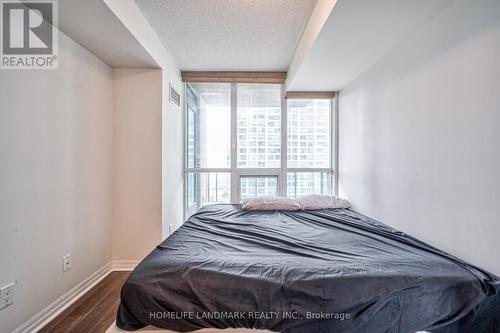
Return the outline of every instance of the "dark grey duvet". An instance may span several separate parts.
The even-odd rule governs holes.
[[[123,287],[117,318],[117,326],[126,330],[134,330],[149,325],[179,331],[187,331],[210,327],[218,328],[239,327],[266,329],[279,332],[300,333],[369,332],[414,332],[420,330],[435,332],[500,332],[500,283],[497,277],[376,221],[349,210],[339,209],[288,212],[284,211],[243,211],[238,205],[214,205],[203,208],[145,258],[132,273]]]

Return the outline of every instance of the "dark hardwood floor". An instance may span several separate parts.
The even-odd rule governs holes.
[[[130,272],[112,272],[53,320],[38,332],[41,333],[65,333],[69,332],[82,333],[104,333],[113,322],[115,318],[120,299],[120,291],[122,286]]]

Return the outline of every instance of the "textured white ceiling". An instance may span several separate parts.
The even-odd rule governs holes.
[[[134,0],[166,47],[171,52],[181,70],[245,70],[278,71],[287,70],[295,48],[317,0],[153,0]]]
[[[414,31],[444,7],[450,4],[453,0],[338,0],[334,8],[310,50],[294,75],[290,73],[287,79],[287,90],[335,91],[340,90],[370,68],[410,33]]]

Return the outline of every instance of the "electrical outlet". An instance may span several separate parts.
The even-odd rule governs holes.
[[[14,282],[1,288],[0,289],[0,309],[2,309],[13,304],[14,302],[14,290],[15,282]]]
[[[72,267],[71,257],[71,253],[67,254],[68,255],[63,256],[62,260],[63,266],[63,272],[65,272],[71,269]]]
[[[173,224],[169,224],[168,229],[168,233],[170,236],[173,232],[174,226]]]

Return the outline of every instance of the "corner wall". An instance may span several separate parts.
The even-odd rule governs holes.
[[[355,209],[495,273],[500,275],[500,175],[500,2],[491,0],[478,2],[457,0],[402,42],[368,72],[340,92],[339,103],[340,118],[339,159],[340,195],[350,198]]]
[[[59,34],[59,70],[0,70],[0,287],[16,280],[14,304],[0,311],[0,332],[10,332],[110,261],[111,257],[112,185],[113,151],[113,122],[112,75],[111,68],[65,35]],[[72,270],[62,273],[62,257],[68,253],[72,253]]]
[[[168,69],[163,71],[164,78],[163,85],[166,92],[164,95],[164,105],[162,119],[163,132],[162,139],[162,145],[163,191],[162,195],[163,207],[163,214],[162,239],[168,238],[169,226],[171,223],[174,230],[181,226],[184,220],[184,135],[183,111],[172,104],[169,100],[168,90],[170,82],[181,95],[183,100],[183,90],[178,86],[182,86],[177,72]]]
[[[115,121],[114,136],[115,148],[114,152],[113,187],[113,260],[139,261],[160,243],[162,235],[162,88],[162,69],[113,69],[113,88]]]
[[[133,0],[103,0],[106,4],[121,21],[160,66],[162,70],[163,89],[162,124],[162,199],[162,239],[167,238],[170,223],[176,230],[183,222],[183,193],[184,182],[183,169],[184,165],[183,160],[183,119],[182,110],[173,105],[169,100],[169,83],[180,93],[183,101],[183,92],[180,71],[172,57],[166,49]]]

